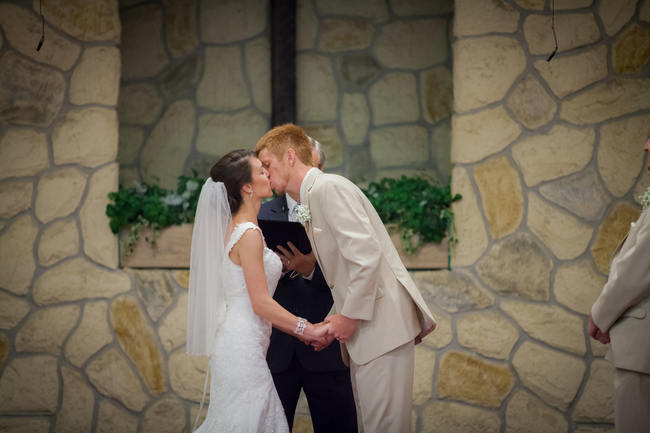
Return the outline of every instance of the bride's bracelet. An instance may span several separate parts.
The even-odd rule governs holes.
[[[295,328],[294,333],[298,335],[303,335],[307,325],[307,320],[301,317],[298,317],[297,323]]]

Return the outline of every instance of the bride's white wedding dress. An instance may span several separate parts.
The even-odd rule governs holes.
[[[211,383],[210,388],[210,401],[205,421],[195,432],[202,433],[289,433],[288,426],[284,411],[265,359],[271,333],[271,324],[254,313],[241,267],[226,258],[224,281],[228,282],[225,288],[227,310],[225,319],[219,328],[210,362]],[[278,256],[265,246],[263,256],[265,273],[270,294],[272,296],[282,272],[282,263]],[[254,223],[241,223],[234,228],[226,247],[226,255],[248,229],[261,230]]]

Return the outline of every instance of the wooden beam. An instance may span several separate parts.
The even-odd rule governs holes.
[[[296,16],[296,0],[271,0],[270,4],[271,28],[271,79],[272,103],[271,126],[276,126],[284,123],[296,121]]]

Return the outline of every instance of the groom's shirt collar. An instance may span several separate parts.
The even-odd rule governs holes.
[[[306,197],[307,182],[306,181],[308,178],[311,172],[315,170],[318,170],[318,168],[313,167],[308,170],[308,171],[305,175],[302,181],[300,189],[300,201],[301,203],[305,203]]]

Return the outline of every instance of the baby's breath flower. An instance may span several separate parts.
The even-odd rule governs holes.
[[[650,186],[645,192],[645,193],[640,196],[639,197],[639,198],[644,209],[650,206]]]

